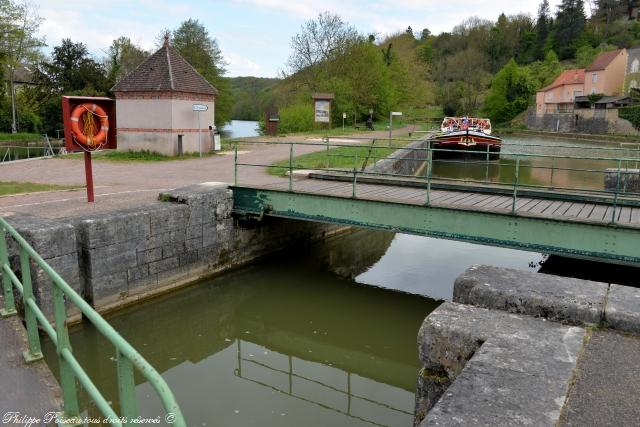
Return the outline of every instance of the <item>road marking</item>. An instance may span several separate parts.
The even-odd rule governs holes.
[[[87,198],[84,196],[82,197],[60,199],[38,202],[16,205],[8,206],[4,207],[0,207],[0,210],[6,210],[14,208],[29,206],[35,206],[39,205],[70,201],[75,200],[82,200]],[[132,193],[146,192],[155,191],[165,191],[172,190],[172,188],[162,188],[160,189],[152,189],[134,190],[130,190],[119,192],[96,194],[95,197],[100,197],[118,195]]]

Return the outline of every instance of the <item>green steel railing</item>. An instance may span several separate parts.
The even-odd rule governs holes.
[[[288,190],[294,192],[293,171],[302,169],[342,175],[345,181],[349,179],[352,184],[352,197],[358,197],[357,185],[360,177],[373,177],[418,180],[426,189],[425,205],[430,206],[433,184],[472,184],[495,189],[503,194],[512,196],[511,213],[517,216],[517,204],[521,193],[527,194],[527,190],[550,195],[560,192],[568,201],[587,200],[611,205],[610,223],[616,224],[622,205],[640,206],[640,193],[625,187],[627,181],[621,178],[630,172],[625,169],[637,166],[640,159],[640,146],[627,148],[621,147],[584,146],[561,144],[529,144],[502,142],[501,160],[495,160],[496,154],[486,150],[468,150],[463,153],[476,155],[480,160],[466,160],[436,159],[437,155],[462,152],[455,150],[432,147],[427,138],[406,138],[380,139],[381,145],[376,146],[377,140],[365,137],[343,137],[355,141],[350,144],[335,141],[330,137],[324,137],[321,142],[294,142],[274,143],[287,146],[289,153],[286,165],[271,164],[241,163],[238,158],[238,145],[245,142],[237,141],[234,148],[234,185],[239,186],[239,167],[259,167],[280,170],[288,174]],[[376,162],[383,159],[422,163],[419,174],[405,174],[380,172],[375,169]],[[479,166],[484,167],[484,179],[460,178],[438,174],[435,169],[445,167],[461,170]],[[311,151],[324,152],[324,167],[296,164],[295,147],[303,147],[306,153]],[[579,185],[566,185],[558,182],[560,173],[589,175],[600,174],[598,186],[578,179]],[[615,188],[605,190],[604,183],[607,169],[613,169]],[[527,182],[523,177],[534,174],[546,174],[548,181],[544,183]],[[392,156],[397,149],[415,153],[409,158]],[[424,141],[426,147],[406,147],[410,142]],[[497,181],[490,178],[490,169],[498,168]],[[339,162],[342,167],[330,166],[336,162],[331,159],[351,159]],[[246,144],[263,144],[260,142],[250,141]],[[555,154],[558,150],[571,154]]]
[[[136,370],[148,381],[155,390],[165,411],[165,421],[176,426],[187,426],[175,397],[160,374],[104,319],[53,270],[16,230],[0,217],[0,262],[4,300],[4,306],[0,311],[3,318],[16,314],[16,309],[13,288],[21,295],[24,308],[28,340],[28,350],[23,354],[27,362],[43,359],[40,342],[39,324],[55,346],[59,364],[59,380],[63,395],[63,409],[62,418],[78,424],[80,414],[76,386],[76,380],[82,385],[106,420],[113,426],[133,426],[138,413],[135,392],[134,371]],[[89,377],[73,354],[68,333],[65,299],[76,306],[85,318],[89,320],[102,335],[115,346],[116,353],[117,376],[120,416],[116,413]],[[34,297],[30,268],[32,261],[52,280],[53,307],[55,323],[52,325],[38,306]],[[21,281],[10,268],[7,245],[7,233],[17,242],[19,249]]]

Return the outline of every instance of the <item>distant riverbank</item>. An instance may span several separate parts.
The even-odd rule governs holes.
[[[600,134],[570,133],[554,132],[531,130],[527,129],[497,128],[494,132],[500,135],[523,136],[537,136],[556,139],[579,140],[601,142],[639,142],[638,136],[628,135]]]

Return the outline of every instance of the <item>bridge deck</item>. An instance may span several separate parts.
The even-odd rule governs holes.
[[[603,224],[611,223],[614,208],[612,204],[596,203],[580,201],[569,201],[540,197],[518,197],[515,206],[516,215],[523,216]],[[513,200],[512,196],[507,195],[461,191],[432,189],[430,193],[431,206],[438,207],[504,214],[511,213]],[[360,199],[416,205],[424,205],[426,200],[426,189],[364,183],[357,185],[356,197]],[[294,181],[293,192],[348,198],[352,197],[353,183],[307,179]],[[640,228],[640,207],[618,206],[615,209],[615,220],[618,225]],[[244,187],[288,191],[288,181],[261,185],[252,185],[240,184]]]

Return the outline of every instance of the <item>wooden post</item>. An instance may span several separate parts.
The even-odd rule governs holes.
[[[94,189],[93,180],[92,167],[91,152],[85,151],[84,155],[85,167],[86,182],[87,200],[90,204],[94,202]]]

